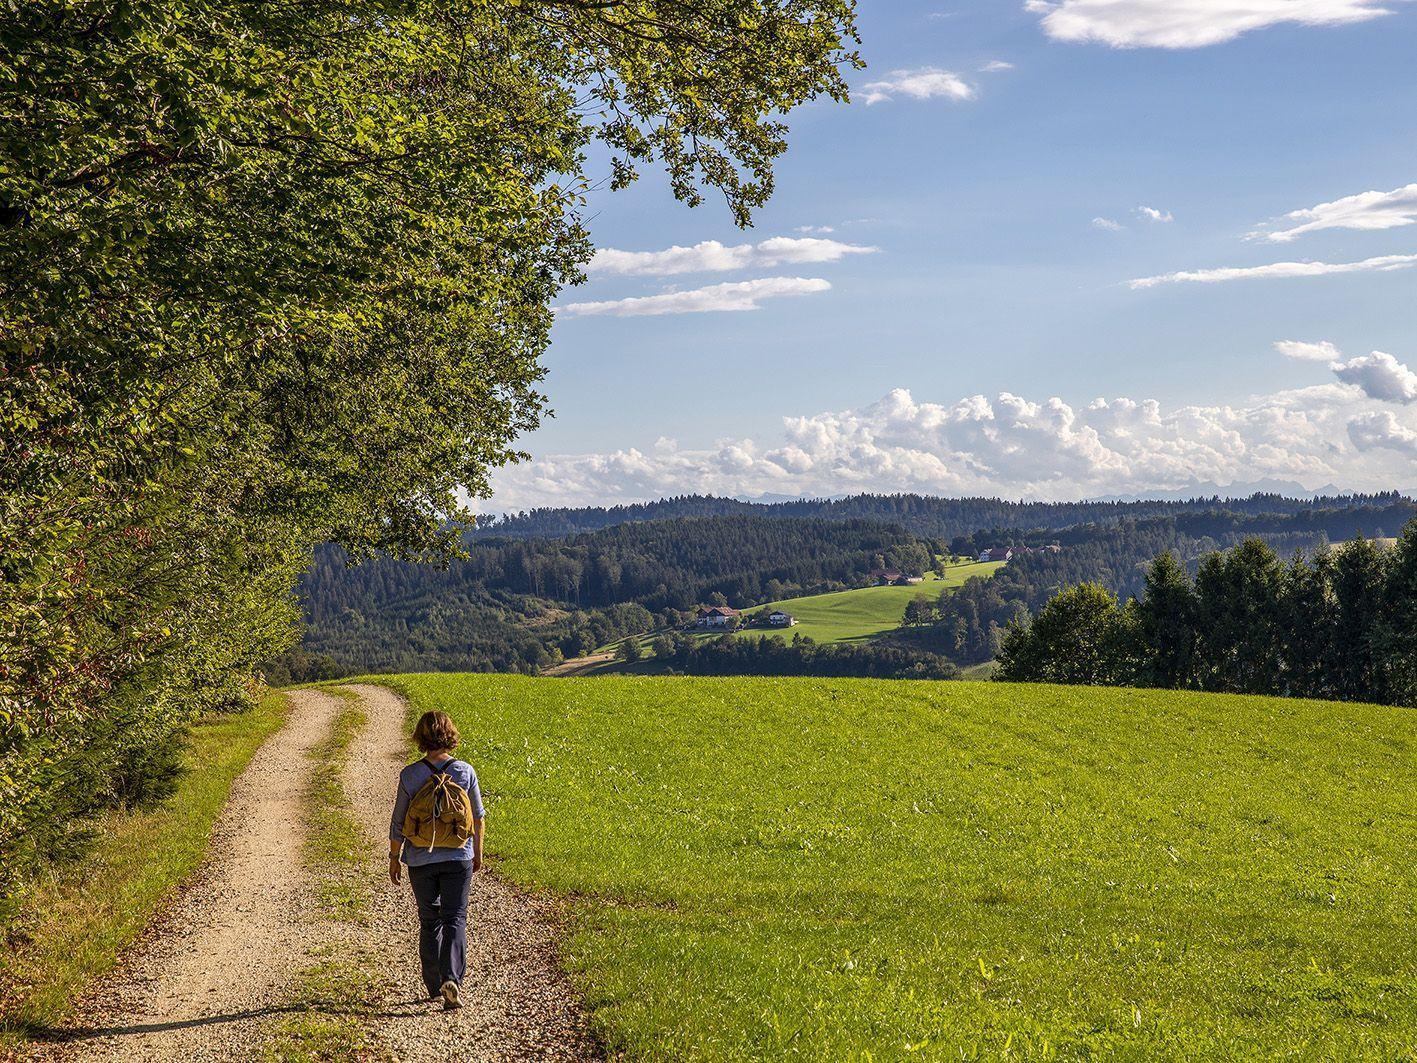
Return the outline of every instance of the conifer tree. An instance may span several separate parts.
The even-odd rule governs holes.
[[[1384,699],[1400,705],[1417,706],[1417,520],[1407,524],[1391,551],[1386,567],[1386,576],[1381,605],[1381,613],[1374,641],[1385,667]]]
[[[1280,606],[1286,573],[1275,552],[1260,539],[1250,538],[1228,554],[1212,554],[1203,560],[1195,582],[1199,634],[1198,643],[1202,687],[1211,690],[1236,693],[1268,694],[1279,693],[1283,685],[1283,618]]]
[[[1147,569],[1144,591],[1135,611],[1139,647],[1139,668],[1138,681],[1144,685],[1166,688],[1185,688],[1195,683],[1197,601],[1194,589],[1184,568],[1172,553],[1166,552],[1158,556]]]
[[[1332,674],[1338,611],[1332,585],[1334,564],[1331,551],[1320,550],[1310,563],[1301,553],[1291,559],[1284,585],[1284,599],[1281,604],[1285,685],[1283,693],[1297,697],[1325,698],[1333,696]]]
[[[1381,625],[1387,578],[1388,560],[1384,552],[1373,540],[1360,536],[1335,549],[1333,590],[1336,610],[1333,644],[1331,650],[1332,695],[1341,700],[1383,702],[1388,699],[1387,678]]]

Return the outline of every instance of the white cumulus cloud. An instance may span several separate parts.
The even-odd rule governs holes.
[[[1117,232],[1122,231],[1124,227],[1116,221],[1106,217],[1099,216],[1093,218],[1091,223],[1093,227],[1106,231],[1113,232]]]
[[[991,60],[983,65],[979,71],[986,73],[1003,72],[1015,69],[1015,64],[1006,61],[998,60]]]
[[[1177,272],[1131,280],[1128,285],[1134,289],[1143,289],[1171,283],[1217,283],[1235,280],[1252,279],[1310,277],[1360,272],[1389,271],[1410,268],[1417,264],[1417,254],[1401,254],[1375,257],[1355,262],[1339,263],[1311,262],[1282,262],[1250,267],[1230,267]]]
[[[850,255],[874,254],[878,248],[809,236],[799,237],[774,237],[758,243],[729,246],[715,240],[706,241],[687,247],[677,245],[658,251],[630,251],[608,248],[597,250],[588,271],[594,275],[668,276],[699,272],[718,272],[754,268],[771,268],[786,265],[832,263]]]
[[[1403,408],[1397,413],[1350,384],[1333,383],[1257,397],[1242,403],[1165,408],[1155,400],[1120,397],[1076,405],[1057,397],[1033,399],[1009,392],[967,396],[951,402],[926,402],[900,388],[865,406],[783,418],[780,429],[763,437],[725,438],[702,448],[686,448],[669,441],[605,453],[544,455],[527,464],[498,471],[494,504],[506,509],[635,501],[694,491],[744,497],[767,493],[820,496],[866,491],[996,495],[1053,499],[1156,490],[1184,490],[1201,479],[1222,484],[1284,478],[1313,488],[1332,482],[1356,489],[1412,487],[1410,453],[1417,453],[1417,409]]]
[[[721,311],[752,311],[760,308],[760,303],[766,299],[807,294],[831,290],[830,282],[819,278],[770,277],[746,281],[726,283],[690,290],[612,300],[575,303],[560,307],[557,313],[569,316],[609,315],[614,316],[644,316]]]
[[[1332,343],[1328,341],[1311,342],[1288,340],[1274,342],[1274,349],[1279,353],[1294,360],[1330,363],[1340,360],[1343,356],[1342,352]]]
[[[1330,229],[1377,231],[1417,224],[1417,182],[1388,192],[1369,191],[1287,213],[1277,223],[1289,227],[1267,231],[1260,229],[1246,235],[1251,239],[1262,239],[1274,242],[1289,242],[1307,233]]]
[[[1173,222],[1174,218],[1171,212],[1148,206],[1142,206],[1136,207],[1136,213],[1140,216],[1153,222],[1162,223],[1168,223]]]
[[[1195,48],[1223,43],[1249,32],[1281,24],[1321,26],[1364,22],[1393,12],[1379,0],[1054,0],[1026,0],[1025,9],[1042,15],[1043,30],[1054,39],[1073,42],[1097,42],[1120,48],[1153,47],[1174,49]]]
[[[941,97],[957,101],[965,101],[975,98],[976,89],[956,73],[932,67],[926,67],[913,70],[898,70],[891,73],[888,78],[866,84],[863,89],[863,98],[868,105],[889,101],[901,95],[920,100]]]
[[[1417,432],[1403,425],[1391,411],[1375,411],[1357,417],[1349,424],[1348,433],[1353,444],[1359,451],[1388,450],[1410,457],[1417,457]]]
[[[1417,402],[1417,374],[1390,354],[1374,350],[1369,356],[1356,358],[1346,363],[1335,363],[1332,369],[1340,381],[1359,387],[1369,397],[1377,400],[1407,405]]]

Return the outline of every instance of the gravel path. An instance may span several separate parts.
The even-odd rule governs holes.
[[[398,771],[406,762],[405,703],[383,687],[355,686],[369,720],[350,747],[345,783],[356,816],[367,833],[367,865],[361,869],[376,884],[366,917],[357,924],[336,922],[320,909],[302,860],[301,799],[303,787],[317,765],[305,755],[327,737],[342,703],[318,691],[292,691],[290,720],[255,755],[216,826],[209,864],[150,929],[122,967],[87,994],[61,1039],[35,1047],[30,1056],[42,1060],[185,1062],[255,1060],[269,1047],[270,1028],[299,1007],[298,973],[330,957],[359,958],[376,977],[375,998],[333,1007],[340,1016],[362,1015],[372,1042],[357,1058],[407,1061],[586,1061],[602,1058],[587,1030],[585,1015],[556,958],[563,923],[555,902],[521,892],[487,873],[474,880],[470,910],[469,968],[461,1010],[449,1013],[425,1001],[418,970],[416,910],[407,884],[395,889],[386,879],[387,824]]]
[[[346,783],[357,815],[369,831],[369,874],[382,882],[371,905],[371,926],[358,928],[364,944],[374,951],[384,990],[372,1031],[385,1052],[400,1061],[507,1061],[520,1060],[578,1061],[599,1058],[576,995],[556,961],[562,920],[554,902],[518,891],[494,875],[482,874],[474,880],[469,912],[469,965],[461,1010],[449,1013],[423,1002],[417,957],[417,919],[408,883],[397,889],[388,883],[386,854],[388,821],[398,770],[409,761],[404,701],[384,687],[352,685],[361,698],[369,721],[353,744]],[[489,853],[496,854],[495,820],[489,820]]]
[[[38,1049],[36,1055],[67,1060],[236,1060],[249,1058],[260,1048],[263,1024],[287,1011],[289,981],[321,944],[322,928],[305,916],[306,890],[301,864],[300,795],[312,763],[304,755],[326,736],[340,703],[327,695],[306,692],[293,696],[289,721],[261,747],[233,788],[229,804],[217,822],[208,866],[147,933],[127,964],[90,992],[62,1042]]]

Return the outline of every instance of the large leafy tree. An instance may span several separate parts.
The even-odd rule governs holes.
[[[128,797],[123,733],[153,741],[198,706],[240,699],[243,675],[290,639],[289,584],[313,543],[333,539],[355,552],[445,553],[461,489],[477,494],[545,408],[536,388],[557,292],[578,277],[591,251],[580,217],[593,139],[606,146],[611,183],[625,184],[646,164],[665,167],[675,196],[692,204],[716,190],[740,224],[769,196],[789,110],[814,96],[846,97],[842,68],[856,64],[852,0],[37,0],[8,6],[0,26],[0,780],[0,859],[66,818],[45,778],[53,742],[93,752],[92,801]],[[123,712],[144,723],[115,732],[109,723]]]
[[[1097,584],[1085,583],[1066,589],[1048,601],[1030,623],[1012,627],[1004,639],[995,678],[1004,681],[1097,685],[1110,685],[1129,682],[1133,667],[1129,650],[1131,621],[1111,592]]]

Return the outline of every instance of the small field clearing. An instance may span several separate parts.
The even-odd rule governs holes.
[[[773,610],[780,609],[793,615],[800,622],[790,629],[747,628],[740,633],[744,638],[778,634],[790,639],[796,633],[820,642],[857,642],[875,638],[899,627],[907,604],[919,595],[935,599],[945,590],[960,587],[968,578],[992,576],[1005,562],[968,562],[947,567],[942,577],[929,572],[922,583],[913,585],[870,587],[823,594],[770,603],[766,608]],[[757,613],[763,606],[745,611],[750,614]]]

